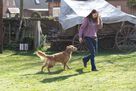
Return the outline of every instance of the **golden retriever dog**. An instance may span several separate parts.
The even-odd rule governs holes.
[[[44,60],[43,67],[42,65],[41,72],[43,72],[43,70],[46,66],[49,73],[50,73],[50,68],[52,68],[58,61],[58,63],[62,63],[64,67],[64,71],[65,70],[67,66],[67,69],[70,69],[68,65],[68,63],[71,58],[73,52],[78,50],[77,49],[77,48],[72,45],[70,45],[66,47],[65,51],[60,52],[52,55],[48,55],[41,51],[37,51],[36,54],[37,56]]]

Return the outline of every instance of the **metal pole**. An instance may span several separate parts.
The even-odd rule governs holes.
[[[0,53],[3,53],[3,0],[0,0]]]

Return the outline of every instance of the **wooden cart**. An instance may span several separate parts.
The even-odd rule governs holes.
[[[102,41],[99,44],[102,48],[107,49],[117,48],[122,51],[126,52],[130,52],[136,50],[136,27],[134,25],[127,22],[123,22],[121,23],[111,24],[105,25],[103,29],[98,32],[98,40]],[[73,39],[72,44],[78,47],[79,50],[83,50],[86,49],[86,45],[85,43],[81,44],[79,42],[78,38],[78,34],[76,34]]]

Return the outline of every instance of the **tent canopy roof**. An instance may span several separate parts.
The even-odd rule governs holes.
[[[8,12],[12,14],[16,13],[20,13],[20,12],[19,8],[8,8]]]
[[[85,17],[94,9],[96,9],[100,14],[104,23],[115,23],[124,21],[128,21],[134,24],[136,24],[136,16],[131,15],[123,12],[118,9],[104,0],[61,0],[61,9],[60,7],[61,12],[59,18],[60,23],[61,23],[63,28],[66,29],[70,28],[78,24],[81,24],[82,22],[83,17]]]

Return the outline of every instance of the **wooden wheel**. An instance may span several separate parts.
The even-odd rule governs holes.
[[[73,39],[72,44],[73,45],[76,47],[77,47],[78,51],[87,51],[87,49],[88,51],[87,46],[85,42],[81,43],[79,42],[79,38],[78,34],[76,34]]]
[[[136,30],[133,26],[129,25],[127,25],[123,26],[123,28],[118,32],[117,33],[115,39],[116,46],[117,46],[119,50],[128,52],[133,51],[136,49]]]

